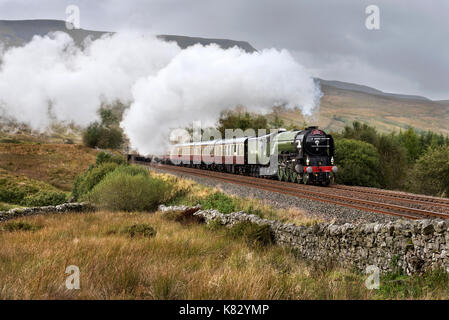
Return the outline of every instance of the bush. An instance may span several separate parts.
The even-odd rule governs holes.
[[[27,193],[35,192],[39,191],[37,189],[35,190],[26,190],[26,188],[22,188],[12,183],[6,179],[0,179],[0,201],[3,202],[11,203],[15,203],[17,204],[22,202],[22,200],[26,197]]]
[[[269,225],[265,224],[261,225],[247,221],[243,221],[235,224],[230,228],[229,232],[231,236],[235,238],[239,237],[243,237],[248,244],[253,245],[259,245],[266,246],[274,243],[274,238],[271,230]]]
[[[200,203],[203,209],[214,209],[220,211],[221,213],[228,214],[237,211],[237,203],[235,199],[221,192],[216,192],[206,196],[206,197],[199,200]]]
[[[30,195],[24,198],[20,203],[22,205],[34,207],[41,206],[58,205],[66,202],[67,198],[66,194],[62,192],[50,191],[42,191],[37,193]]]
[[[98,153],[96,159],[96,165],[98,166],[104,163],[115,163],[119,165],[126,165],[127,163],[123,156],[119,155],[116,155],[102,151]]]
[[[3,229],[4,230],[11,232],[18,231],[36,231],[42,228],[42,226],[39,226],[35,225],[25,222],[9,222],[4,224]]]
[[[336,175],[336,181],[343,184],[375,187],[379,187],[382,179],[380,168],[380,157],[375,147],[368,143],[350,139],[343,139],[335,141],[335,157],[336,163],[339,167],[339,171]]]
[[[98,207],[110,210],[133,211],[151,211],[157,208],[158,205],[168,200],[172,186],[169,182],[141,174],[131,175],[122,169],[110,173],[100,182],[96,185],[88,196],[89,200]]]
[[[155,236],[156,235],[156,231],[154,228],[147,224],[133,224],[135,225],[128,226],[123,229],[122,232],[127,234],[131,237],[140,236],[150,238]]]
[[[109,173],[115,170],[119,166],[115,163],[108,162],[95,167],[91,167],[83,174],[78,176],[74,181],[72,194],[77,200],[82,199]]]
[[[4,202],[12,204],[18,204],[24,206],[38,206],[55,205],[63,203],[67,200],[67,195],[63,192],[55,190],[50,186],[40,182],[36,182],[29,179],[19,180],[21,179],[14,180],[14,178],[9,179],[7,178],[0,178],[0,202]]]
[[[94,122],[87,127],[83,134],[83,141],[86,146],[93,148],[97,147],[102,148],[115,149],[120,147],[124,141],[123,134],[121,129],[116,127],[108,127],[101,124],[97,122]]]
[[[438,196],[449,196],[449,146],[444,146],[442,147],[435,147],[431,148],[418,159],[412,171],[410,190],[415,192]]]

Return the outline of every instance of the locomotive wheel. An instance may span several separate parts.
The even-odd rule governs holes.
[[[306,184],[306,185],[310,183],[309,180],[309,175],[310,174],[306,173],[303,175],[303,179],[302,179],[304,184]]]
[[[279,181],[282,181],[283,179],[283,175],[284,177],[283,173],[283,169],[282,167],[278,167],[278,172],[277,177]]]
[[[284,175],[283,180],[287,182],[290,180],[290,173],[288,168],[284,168]]]
[[[297,182],[297,173],[292,170],[290,170],[290,181],[294,183]]]

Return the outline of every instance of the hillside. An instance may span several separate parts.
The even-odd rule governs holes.
[[[307,123],[312,124],[317,124],[326,130],[339,131],[347,124],[351,124],[355,120],[367,123],[375,127],[381,132],[388,132],[395,130],[405,129],[411,126],[419,130],[430,130],[445,134],[449,134],[449,103],[445,103],[436,101],[432,101],[422,97],[405,96],[388,94],[373,91],[370,92],[358,90],[350,90],[322,82],[321,87],[323,94],[318,112],[315,118],[307,119]],[[303,123],[304,119],[300,112],[294,111],[284,111],[279,114],[282,119],[288,124],[292,121],[299,124]]]
[[[79,145],[36,144],[32,144],[0,143],[0,169],[9,174],[16,176],[22,176],[46,183],[61,190],[67,191],[71,190],[73,181],[76,176],[87,169],[89,165],[95,162],[96,151]]]

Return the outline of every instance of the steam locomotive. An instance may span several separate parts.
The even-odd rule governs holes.
[[[253,136],[238,138],[195,142],[173,145],[170,152],[158,159],[163,163],[224,172],[288,181],[295,183],[329,185],[333,179],[338,169],[334,164],[334,142],[332,136],[317,127],[313,126],[302,130],[288,131],[281,129],[276,132],[257,137]]]

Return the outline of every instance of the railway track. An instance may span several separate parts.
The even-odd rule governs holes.
[[[354,189],[351,187],[344,189],[348,186],[336,186],[329,188],[311,188],[308,186],[273,180],[232,174],[213,171],[158,164],[139,163],[146,165],[170,171],[189,174],[213,179],[264,190],[296,197],[325,202],[361,210],[401,217],[409,219],[436,218],[449,219],[449,209],[442,212],[421,209],[408,206],[364,199],[365,190]],[[424,196],[416,196],[416,199],[408,199],[413,195],[406,195],[409,197],[396,197],[388,192],[376,191],[371,190],[375,197],[381,199],[398,200],[402,202],[424,204],[429,205]],[[334,189],[342,189],[347,194],[341,195],[328,191]],[[440,199],[444,201],[436,202],[432,202],[436,205],[446,208],[446,204],[445,199]]]
[[[432,205],[447,208],[449,208],[449,199],[439,198],[433,197],[429,197],[418,195],[402,193],[394,191],[384,191],[370,188],[366,187],[346,186],[342,185],[334,185],[330,187],[333,188],[366,194],[378,196],[386,199],[407,201],[406,202],[419,204],[426,205]]]

